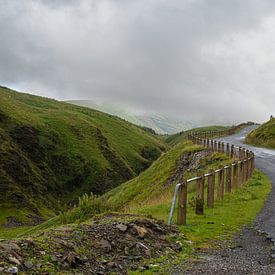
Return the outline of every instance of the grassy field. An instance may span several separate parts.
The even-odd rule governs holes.
[[[76,203],[79,196],[85,193],[101,194],[134,177],[149,166],[167,147],[164,141],[155,135],[121,119],[98,111],[61,102],[55,100],[16,92],[0,86],[0,214],[0,226],[8,222],[13,225],[39,222],[38,217],[47,219],[62,209],[66,209]]]
[[[263,124],[259,127],[250,133],[246,138],[245,142],[252,145],[264,147],[271,148],[275,149],[275,118],[274,118]]]

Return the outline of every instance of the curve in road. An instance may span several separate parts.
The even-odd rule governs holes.
[[[272,190],[267,199],[263,208],[256,218],[255,223],[257,229],[266,232],[270,237],[275,244],[275,150],[257,147],[245,144],[244,141],[245,137],[253,130],[258,127],[254,125],[245,128],[238,133],[230,136],[224,137],[217,139],[217,140],[234,144],[234,145],[243,147],[254,152],[255,154],[255,161],[256,167],[268,175],[272,183]]]

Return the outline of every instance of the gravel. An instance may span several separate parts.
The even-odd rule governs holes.
[[[240,235],[236,237],[232,245],[228,246],[228,245],[218,250],[210,250],[206,252],[196,254],[197,260],[195,263],[190,261],[185,264],[189,267],[188,268],[179,270],[176,267],[173,274],[230,274],[275,274],[275,265],[270,254],[272,243],[263,234],[259,234],[254,228],[246,228]]]

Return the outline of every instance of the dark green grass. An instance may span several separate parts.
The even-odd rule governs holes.
[[[113,116],[87,108],[80,107],[50,99],[16,92],[0,86],[0,213],[0,225],[6,222],[7,216],[14,216],[21,222],[32,221],[30,215],[48,218],[48,215],[43,215],[45,209],[52,210],[52,215],[63,209],[67,209],[77,202],[78,197],[85,193],[101,194],[134,177],[149,166],[166,148],[166,144],[157,136],[146,131],[139,127]],[[20,207],[20,212],[16,210]]]
[[[275,149],[275,118],[274,118],[263,124],[259,127],[250,133],[245,139],[246,143],[253,145],[262,147],[271,148]]]

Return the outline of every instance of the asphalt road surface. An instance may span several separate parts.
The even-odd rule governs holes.
[[[249,149],[255,153],[256,159],[255,163],[257,168],[258,168],[266,174],[268,175],[272,183],[272,190],[266,202],[264,207],[259,214],[256,219],[255,224],[257,229],[261,230],[265,232],[275,241],[275,150],[256,147],[245,144],[244,143],[245,136],[251,131],[258,126],[249,126],[237,134],[217,139],[226,142]]]
[[[256,167],[268,175],[272,183],[272,190],[267,199],[264,206],[258,215],[253,225],[246,228],[234,238],[232,245],[215,250],[209,250],[203,253],[197,252],[198,259],[195,263],[191,261],[186,263],[187,268],[180,269],[179,267],[175,267],[173,274],[219,274],[223,275],[250,274],[275,274],[275,187],[275,150],[271,150],[252,146],[244,144],[245,136],[258,126],[249,126],[241,131],[237,134],[217,139],[217,140],[229,143],[246,148],[254,152],[256,157]],[[259,234],[262,230],[266,233]]]

